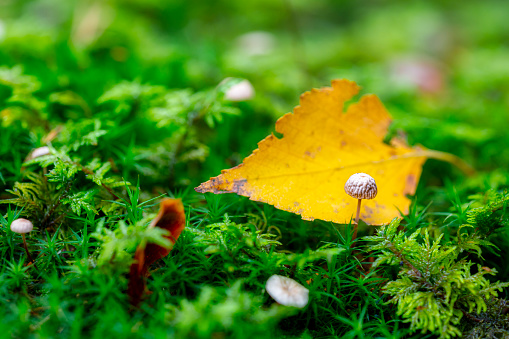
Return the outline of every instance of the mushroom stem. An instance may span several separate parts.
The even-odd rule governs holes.
[[[352,238],[352,242],[356,239],[357,235],[358,228],[358,224],[360,212],[361,203],[362,199],[358,199],[357,210],[355,222],[354,228],[354,232]]]
[[[38,268],[35,263],[35,262],[32,258],[29,252],[26,241],[25,234],[22,234],[22,236],[24,248],[27,254],[27,256],[29,260],[34,266],[38,271]]]

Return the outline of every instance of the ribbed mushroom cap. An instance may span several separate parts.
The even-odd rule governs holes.
[[[309,290],[294,280],[287,277],[282,276],[278,275],[273,275],[266,281],[266,289],[269,295],[277,302],[282,305],[288,306],[292,306],[302,308],[307,305],[309,297]]]
[[[354,198],[359,199],[372,199],[376,197],[377,193],[377,187],[374,178],[367,174],[363,173],[356,173],[351,176],[347,181],[344,188],[346,193]]]
[[[16,233],[22,234],[31,232],[33,230],[33,226],[32,222],[26,219],[22,218],[18,218],[12,222],[10,227],[11,231],[12,231]]]

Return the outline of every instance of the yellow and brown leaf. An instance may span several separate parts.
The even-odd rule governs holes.
[[[333,80],[331,88],[314,89],[301,95],[300,106],[295,107],[294,111],[283,116],[276,123],[276,131],[284,136],[278,138],[272,134],[257,144],[258,148],[239,165],[231,169],[223,170],[221,175],[213,178],[196,188],[197,192],[229,193],[233,192],[248,197],[252,200],[269,203],[280,209],[299,214],[306,220],[320,219],[340,223],[348,223],[356,211],[357,201],[344,193],[344,184],[353,173],[364,172],[375,178],[378,188],[377,198],[363,202],[360,217],[366,223],[376,225],[386,223],[399,214],[398,209],[406,214],[411,201],[406,195],[413,195],[420,177],[423,164],[429,156],[459,164],[459,159],[451,155],[426,149],[422,147],[410,147],[403,140],[395,139],[390,145],[383,142],[392,118],[376,95],[365,95],[356,103],[350,104],[345,112],[345,103],[358,93],[359,87],[356,83],[348,80]]]

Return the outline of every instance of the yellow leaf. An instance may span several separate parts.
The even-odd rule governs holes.
[[[423,163],[430,157],[452,162],[468,172],[472,170],[458,158],[452,155],[419,147],[409,147],[403,140],[394,139],[390,145],[383,142],[392,118],[376,95],[364,95],[358,103],[350,104],[344,113],[345,102],[358,93],[359,89],[356,83],[348,80],[333,80],[332,88],[314,89],[301,95],[300,105],[277,121],[276,132],[283,134],[282,138],[270,135],[258,143],[258,148],[239,165],[225,171],[196,188],[197,192],[229,193],[233,192],[248,197],[252,200],[269,203],[280,209],[299,214],[306,220],[319,219],[347,224],[356,213],[357,200],[347,195],[344,190],[345,183],[352,174],[362,172],[369,174],[375,179],[378,187],[378,194],[374,200],[363,200],[360,218],[368,224],[383,224],[400,215],[398,209],[407,214],[410,201],[407,195],[413,195],[420,177]]]

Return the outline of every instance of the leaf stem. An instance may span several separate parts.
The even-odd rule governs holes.
[[[452,154],[444,152],[433,150],[426,149],[422,151],[421,155],[422,154],[427,157],[448,162],[455,166],[465,174],[465,175],[470,176],[476,174],[476,170],[472,167],[462,159]]]
[[[95,175],[95,172],[87,168],[81,164],[77,162],[70,162],[73,164],[79,167],[85,174],[90,175]],[[103,183],[101,183],[101,186],[107,190],[110,195],[115,199],[120,200],[121,198],[116,194],[114,192],[110,187]]]

